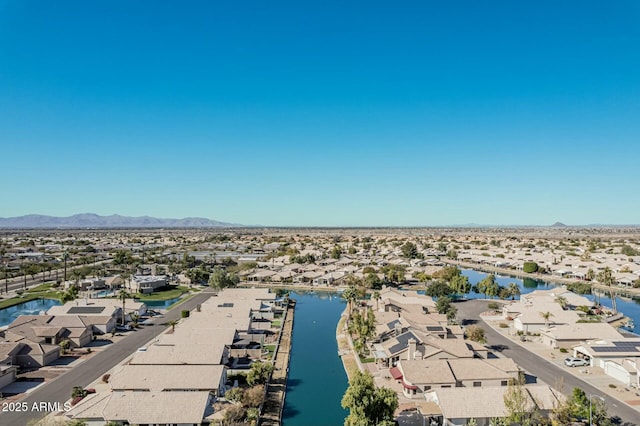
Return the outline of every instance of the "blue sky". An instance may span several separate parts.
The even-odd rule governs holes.
[[[29,2],[0,1],[0,217],[33,213],[64,215],[84,212],[165,217],[199,216],[245,224],[333,226],[487,224],[543,224],[640,223],[640,25],[640,4],[636,1],[515,2],[511,1],[321,2],[211,2],[127,1]]]

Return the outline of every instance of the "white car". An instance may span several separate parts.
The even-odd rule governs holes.
[[[588,360],[580,358],[570,357],[564,360],[565,365],[571,367],[588,366],[591,364]]]

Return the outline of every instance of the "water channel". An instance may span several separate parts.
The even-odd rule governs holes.
[[[348,413],[340,407],[341,399],[348,385],[347,377],[341,360],[337,353],[336,328],[341,314],[345,308],[344,302],[338,293],[318,292],[292,292],[289,296],[297,300],[294,324],[289,376],[287,386],[287,393],[283,417],[283,426],[312,426],[341,425]]]

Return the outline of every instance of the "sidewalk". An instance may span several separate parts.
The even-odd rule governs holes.
[[[523,343],[520,339],[520,336],[510,334],[513,330],[510,328],[500,328],[499,323],[504,323],[504,320],[496,320],[483,317],[487,325],[511,341],[548,362],[554,364],[565,371],[586,382],[612,398],[624,403],[637,410],[640,416],[640,390],[633,388],[624,386],[624,384],[605,374],[603,369],[599,367],[568,367],[564,365],[564,359],[571,356],[571,353],[562,353],[557,349],[553,349],[542,344],[537,336],[527,336],[527,340]]]

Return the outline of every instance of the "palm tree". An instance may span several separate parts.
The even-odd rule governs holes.
[[[509,293],[511,296],[512,300],[516,297],[514,296],[519,296],[521,293],[519,286],[516,283],[512,282],[513,283],[509,283],[507,288]]]
[[[559,296],[555,298],[555,302],[559,303],[563,310],[567,308],[568,302],[565,296]]]
[[[597,278],[600,283],[604,285],[608,286],[610,297],[612,302],[612,306],[614,313],[617,313],[617,309],[616,296],[615,288],[613,286],[614,280],[611,269],[609,267],[605,267],[601,273],[599,273]]]
[[[380,293],[377,289],[375,292],[374,290],[372,297],[376,302],[376,311],[379,310],[379,303],[380,297],[381,299]]]
[[[358,298],[358,292],[355,286],[350,286],[343,292],[342,297],[347,301],[348,307],[348,313],[350,317],[352,311],[353,305],[356,302]]]
[[[178,324],[178,320],[172,320],[167,323],[172,327],[172,332],[176,331],[175,330],[175,326]]]
[[[123,327],[125,324],[125,305],[126,299],[130,297],[130,295],[125,289],[121,289],[119,293],[118,292],[118,297],[122,302],[122,322],[121,320]]]
[[[545,320],[545,327],[548,327],[549,325],[549,319],[554,316],[552,313],[547,311],[548,312],[541,312],[539,313],[541,317]]]

